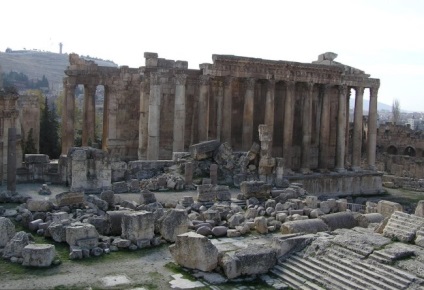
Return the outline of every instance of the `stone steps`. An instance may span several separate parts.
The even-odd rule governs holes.
[[[383,282],[388,285],[396,288],[394,289],[406,289],[411,282],[411,280],[400,277],[390,272],[380,269],[376,269],[368,266],[367,262],[357,261],[353,261],[345,259],[343,260],[339,260],[339,263],[357,272],[361,272],[361,275],[365,275],[373,278]],[[330,255],[327,257],[335,259],[338,257]]]
[[[294,271],[289,268],[286,264],[283,265],[281,264],[274,266],[274,268],[270,271],[279,278],[283,280],[283,282],[289,286],[294,289],[316,290],[320,290],[325,289],[314,283],[305,279],[305,278],[301,277],[296,270]]]
[[[424,225],[424,218],[397,211],[392,214],[388,222],[388,223],[384,229],[383,234],[384,236],[392,238],[394,237],[404,241],[410,241],[415,234],[418,229]]]
[[[393,264],[395,259],[395,257],[391,255],[382,252],[376,251],[375,251],[368,257],[371,259],[376,261],[380,263],[389,264]]]
[[[360,283],[371,286],[376,289],[380,289],[395,290],[402,289],[405,285],[397,283],[396,281],[387,280],[378,275],[376,275],[369,271],[365,271],[358,265],[353,264],[347,260],[334,260],[329,257],[321,257],[320,260],[333,267],[352,277]]]
[[[333,254],[339,257],[340,258],[346,258],[352,260],[361,260],[366,258],[366,256],[357,253],[347,248],[342,247],[336,244],[334,244],[329,248],[328,253]]]

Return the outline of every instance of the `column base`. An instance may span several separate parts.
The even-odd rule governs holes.
[[[342,173],[346,172],[346,169],[344,168],[335,168],[335,172]]]
[[[361,167],[359,166],[352,166],[351,169],[353,172],[358,172],[363,171]]]

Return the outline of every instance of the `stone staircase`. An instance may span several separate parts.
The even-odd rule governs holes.
[[[311,256],[305,258],[299,253],[294,254],[285,261],[281,261],[270,271],[275,275],[281,279],[283,283],[294,289],[355,289],[359,290],[366,289],[383,289],[392,290],[407,289],[417,278],[417,277],[393,267],[382,264],[372,263],[366,260],[364,256],[359,253],[353,251],[339,246],[332,246],[325,255]]]
[[[388,223],[384,229],[383,234],[384,236],[392,239],[396,239],[402,242],[410,242],[414,240],[416,233],[420,227],[424,226],[424,218],[397,211],[392,214],[388,222]]]

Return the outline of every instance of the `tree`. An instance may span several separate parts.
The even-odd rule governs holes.
[[[392,108],[392,120],[395,125],[400,122],[400,103],[398,99],[394,99],[393,101]]]
[[[24,144],[24,154],[36,154],[37,152],[35,144],[35,141],[33,137],[33,128],[31,128],[28,133],[28,135]]]
[[[41,109],[40,128],[40,153],[48,155],[54,159],[60,157],[60,146],[58,130],[59,126],[55,106],[53,105],[50,111],[47,99],[45,97],[45,103],[44,108]]]

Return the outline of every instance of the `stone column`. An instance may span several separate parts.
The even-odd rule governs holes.
[[[7,191],[11,193],[15,193],[16,191],[16,170],[17,166],[16,153],[16,129],[17,128],[13,127],[12,128],[8,128],[8,138],[7,159]]]
[[[376,170],[375,164],[376,154],[377,129],[377,103],[378,87],[371,87],[370,90],[369,116],[368,119],[368,135],[367,162],[370,170]]]
[[[246,90],[244,100],[243,120],[242,139],[242,151],[248,151],[252,145],[253,139],[253,124],[254,102],[254,92],[256,80],[254,78],[250,78],[245,81],[246,86]]]
[[[186,162],[185,165],[185,176],[184,174],[185,180],[185,185],[191,185],[193,182],[193,163],[191,162]]]
[[[351,91],[349,87],[347,89],[346,100],[346,104],[345,102],[346,108],[346,125],[345,144],[345,163],[348,162],[349,158],[349,154],[350,148],[349,150],[350,140],[350,101]]]
[[[199,116],[198,121],[199,121],[198,126],[198,134],[199,142],[208,141],[209,115],[209,90],[210,76],[206,75],[201,75],[199,78],[199,103],[198,112]]]
[[[103,117],[102,140],[102,150],[107,151],[108,147],[109,133],[109,108],[110,90],[109,86],[105,85],[104,86],[104,98]]]
[[[267,83],[267,88],[265,108],[265,123],[268,127],[270,131],[271,137],[272,138],[273,137],[274,127],[274,110],[275,90],[275,85],[276,81],[273,79],[269,79]],[[270,155],[272,152],[272,142],[271,140],[269,151],[270,149]]]
[[[312,122],[312,98],[314,83],[307,83],[307,92],[303,100],[303,110],[302,131],[303,135],[302,142],[302,148],[301,157],[302,155],[301,164],[301,169],[302,173],[310,173],[310,148],[311,144]]]
[[[155,160],[159,159],[160,123],[161,100],[162,94],[160,78],[160,74],[155,72],[150,74],[150,84],[149,105],[148,128],[147,160]]]
[[[216,129],[216,139],[220,141],[221,141],[222,136],[223,116],[223,94],[224,96],[223,88],[223,84],[222,80],[218,80],[217,84],[218,86],[217,104],[216,119],[217,128]]]
[[[362,146],[362,141],[363,129],[362,125],[363,115],[363,101],[364,87],[356,87],[355,90],[356,92],[355,97],[354,120],[353,136],[352,143],[352,171],[359,171],[361,166]]]
[[[74,146],[74,129],[75,107],[75,92],[76,84],[65,78],[64,83],[64,106],[62,112],[62,154],[67,155],[69,149]]]
[[[347,85],[339,85],[339,97],[338,112],[338,116],[337,123],[338,121],[337,131],[336,154],[336,168],[335,168],[337,172],[345,172],[345,149],[346,127],[346,103]]]
[[[150,85],[148,77],[145,77],[140,86],[140,104],[139,127],[139,139],[138,158],[141,160],[146,159],[148,139],[148,128],[149,106],[149,97]]]
[[[227,142],[231,147],[231,138],[232,130],[231,132],[232,120],[232,91],[233,77],[229,76],[224,78],[224,92],[222,121],[222,132],[221,136],[222,142]]]
[[[173,139],[173,152],[184,152],[184,139],[185,127],[186,107],[185,92],[186,90],[185,85],[187,76],[184,74],[175,75],[175,81],[176,85],[175,92],[174,120]]]
[[[283,155],[285,162],[285,173],[291,173],[292,164],[291,160],[292,156],[292,146],[294,114],[294,109],[295,87],[295,81],[288,81],[286,85],[286,92],[285,107],[284,118],[283,141]]]
[[[319,146],[319,168],[322,173],[328,170],[328,159],[329,147],[330,125],[330,99],[329,90],[332,86],[326,84],[321,87],[322,102],[321,115],[320,129]]]
[[[96,85],[84,85],[84,100],[83,115],[82,142],[82,146],[91,146],[95,141],[95,101]]]

